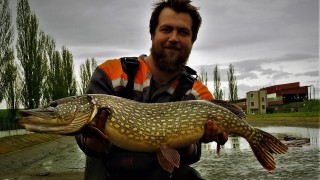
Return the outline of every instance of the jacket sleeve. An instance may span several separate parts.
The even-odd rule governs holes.
[[[214,99],[213,95],[212,94],[207,87],[208,86],[203,85],[198,79],[194,84],[188,96],[187,96],[186,100],[196,100],[194,99],[201,100],[210,100]]]
[[[112,83],[110,79],[103,70],[102,70],[98,67],[97,67],[92,76],[88,85],[86,93],[89,94],[107,94],[114,95],[116,94],[113,88]]]
[[[104,71],[103,71],[98,67],[97,67],[94,72],[90,80],[86,93],[89,94],[108,94],[115,95],[115,92],[113,88],[112,83],[110,79],[106,74]],[[86,155],[96,157],[102,156],[104,154],[98,154],[87,147],[85,143],[85,138],[81,135],[83,134],[79,134],[75,136],[76,141],[79,147]]]
[[[193,156],[186,158],[188,157],[183,157],[182,155],[181,160],[181,162],[180,163],[184,165],[189,165],[195,163],[199,161],[201,156],[201,144],[200,142],[196,142],[195,145],[195,151]]]

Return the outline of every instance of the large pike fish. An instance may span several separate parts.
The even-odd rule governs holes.
[[[114,96],[102,94],[89,94],[64,98],[51,102],[47,107],[20,111],[21,117],[18,122],[29,131],[44,133],[51,133],[65,135],[73,135],[80,132],[87,127],[91,127],[98,131],[94,126],[94,118],[100,109],[106,109],[108,113],[107,120],[105,126],[105,132],[100,132],[101,136],[105,138],[117,146],[128,150],[140,152],[157,152],[160,165],[167,171],[172,172],[175,167],[179,167],[180,161],[179,153],[175,149],[187,146],[200,140],[204,133],[205,124],[209,120],[216,120],[218,123],[218,128],[220,132],[226,132],[238,135],[246,139],[250,145],[257,159],[263,167],[269,171],[275,170],[275,162],[272,154],[279,154],[284,153],[288,150],[287,146],[282,143],[276,138],[268,133],[253,127],[248,124],[243,120],[246,116],[240,108],[222,101],[215,101],[197,100],[176,102],[160,103],[142,103]]]

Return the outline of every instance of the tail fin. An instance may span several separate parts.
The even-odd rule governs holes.
[[[288,147],[281,142],[275,137],[270,134],[259,129],[255,129],[257,133],[261,135],[262,137],[259,142],[252,144],[254,143],[249,142],[250,145],[257,159],[263,167],[269,171],[274,171],[276,168],[274,159],[272,155],[273,154],[283,154],[287,152],[288,148]]]

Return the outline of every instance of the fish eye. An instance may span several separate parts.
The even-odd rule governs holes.
[[[52,107],[57,107],[58,105],[59,104],[55,101],[51,102],[49,106]]]

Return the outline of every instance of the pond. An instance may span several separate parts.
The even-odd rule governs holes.
[[[221,150],[219,158],[216,154],[216,143],[203,144],[201,160],[191,166],[199,171],[204,179],[210,180],[217,179],[221,180],[248,179],[278,179],[299,180],[301,179],[316,180],[320,179],[319,142],[319,128],[289,127],[271,126],[268,127],[259,128],[281,138],[285,135],[289,137],[304,138],[310,139],[310,143],[305,143],[301,145],[290,146],[288,152],[285,154],[274,155],[277,169],[273,172],[268,172],[259,164],[245,139],[237,137],[229,137],[229,140]],[[65,144],[62,148],[56,146],[58,153],[54,153],[48,154],[45,158],[37,160],[33,163],[29,162],[23,167],[18,169],[11,173],[5,175],[7,179],[62,179],[82,179],[85,165],[85,157],[83,153],[76,144],[73,137],[63,137]],[[16,157],[24,157],[31,153],[41,153],[44,149],[42,145],[40,148],[36,148],[32,151],[23,150],[26,153]],[[11,163],[10,167],[20,163],[21,159],[18,163]]]
[[[227,143],[221,148],[220,157],[217,156],[216,151],[216,143],[203,144],[202,156],[200,161],[192,166],[199,171],[204,179],[311,179],[320,180],[320,149],[319,128],[292,127],[278,126],[270,126],[268,127],[258,127],[258,128],[270,133],[279,138],[288,137],[292,139],[308,140],[307,143],[297,144],[289,146],[289,151],[285,154],[274,155],[277,168],[274,172],[269,172],[262,167],[256,159],[247,141],[241,137],[230,137]]]

